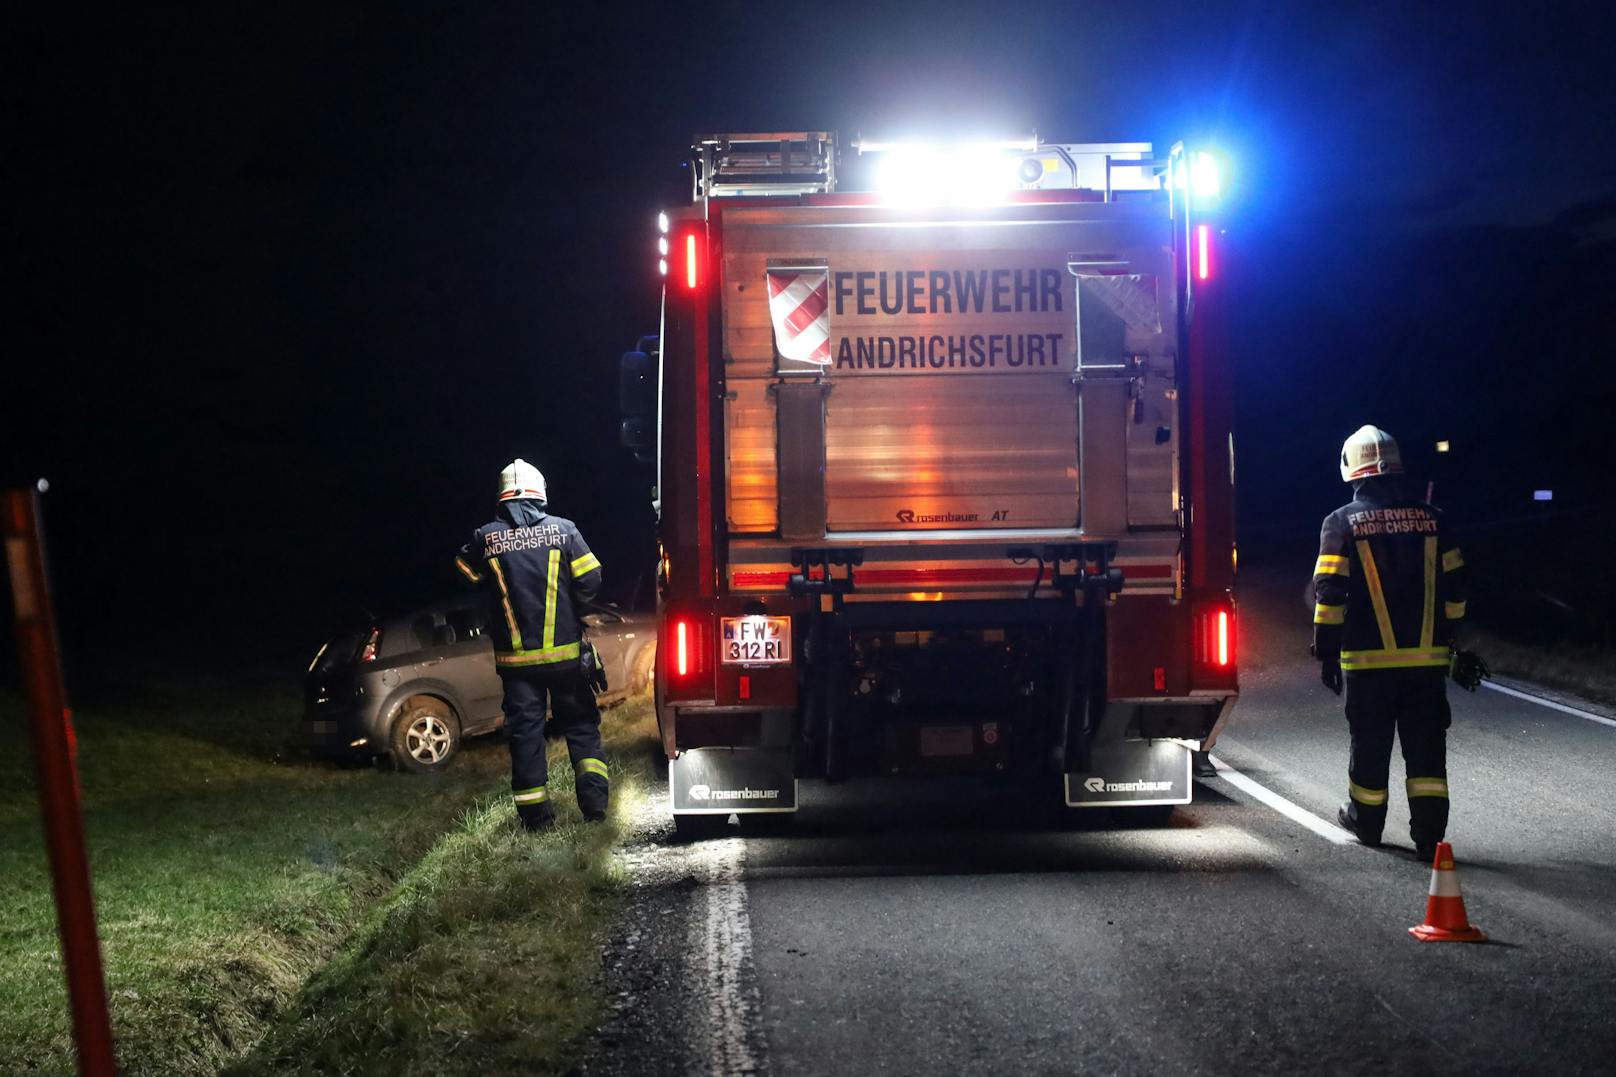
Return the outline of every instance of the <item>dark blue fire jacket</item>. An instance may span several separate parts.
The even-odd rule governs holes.
[[[542,501],[519,499],[500,504],[497,519],[477,529],[454,561],[465,578],[484,587],[492,605],[490,621],[496,661],[501,669],[527,668],[560,669],[575,667],[579,661],[582,633],[580,618],[586,604],[600,591],[601,565],[572,521],[546,513]]]

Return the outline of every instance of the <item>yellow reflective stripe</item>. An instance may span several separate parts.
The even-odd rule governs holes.
[[[1438,545],[1436,535],[1425,537],[1424,544],[1424,590],[1421,631],[1419,647],[1430,649],[1434,641],[1434,627],[1436,596],[1436,572]]]
[[[1462,601],[1454,602],[1450,601],[1444,603],[1444,613],[1447,619],[1452,620],[1458,620],[1466,617],[1466,602]]]
[[[1364,568],[1365,578],[1376,617],[1383,647],[1387,650],[1396,649],[1396,643],[1377,567],[1368,541],[1360,539],[1356,543],[1359,558]]]
[[[482,578],[481,574],[475,571],[467,561],[463,557],[457,556],[454,560],[457,568],[472,582],[479,582]]]
[[[1423,796],[1447,798],[1449,794],[1446,778],[1428,777],[1414,777],[1406,779],[1406,786],[1407,796],[1411,798]]]
[[[513,648],[518,651],[522,650],[523,642],[511,602],[507,585],[498,557],[488,558],[488,563],[492,569],[501,595],[502,604]]]
[[[607,764],[602,760],[591,758],[586,758],[578,762],[576,769],[582,773],[594,774],[604,778],[609,777]]]
[[[541,803],[549,800],[548,787],[541,786],[522,790],[514,791],[513,796],[516,804],[524,804]]]
[[[1320,554],[1317,558],[1314,575],[1339,575],[1345,577],[1350,576],[1350,561],[1346,556]]]
[[[1442,568],[1444,572],[1450,572],[1465,566],[1462,553],[1457,547],[1442,554]]]
[[[562,662],[579,658],[580,654],[580,643],[572,643],[545,649],[522,650],[514,652],[496,652],[495,657],[496,665],[503,667],[518,667]]]
[[[1339,625],[1344,623],[1345,607],[1336,605],[1328,605],[1321,603],[1315,605],[1315,624],[1328,625]]]
[[[555,641],[555,625],[558,589],[558,579],[561,556],[560,549],[549,550],[546,592],[546,608],[542,642],[542,647],[546,649],[553,648]]]
[[[1446,648],[1427,649],[1423,648],[1391,648],[1382,650],[1372,650],[1342,651],[1340,657],[1343,670],[1420,667],[1447,667],[1451,656]]]
[[[1385,804],[1388,799],[1388,789],[1373,790],[1359,785],[1349,779],[1349,794],[1352,799],[1367,806],[1377,806]]]
[[[571,561],[570,566],[571,574],[576,577],[601,567],[601,563],[593,553],[589,552]]]

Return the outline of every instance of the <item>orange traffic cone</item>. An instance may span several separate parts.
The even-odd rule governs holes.
[[[1486,935],[1468,922],[1455,867],[1451,845],[1443,841],[1437,844],[1433,865],[1425,922],[1408,930],[1419,941],[1442,941],[1477,942],[1486,941]]]

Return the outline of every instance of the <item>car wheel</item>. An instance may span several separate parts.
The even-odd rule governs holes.
[[[630,686],[631,693],[637,693],[648,690],[651,686],[654,678],[656,657],[656,648],[654,642],[643,648],[636,658],[633,675]]]
[[[445,768],[458,749],[460,738],[460,725],[452,709],[443,701],[431,696],[415,696],[406,701],[392,727],[390,748],[394,764],[401,769],[421,773],[437,772]]]

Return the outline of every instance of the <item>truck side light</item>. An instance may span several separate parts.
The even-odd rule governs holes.
[[[689,648],[688,644],[689,626],[687,621],[681,619],[676,622],[675,627],[676,644],[675,651],[675,666],[677,674],[681,677],[687,676],[689,669]]]
[[[1210,226],[1206,224],[1201,224],[1196,227],[1196,274],[1198,280],[1207,280],[1211,277]]]

